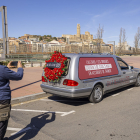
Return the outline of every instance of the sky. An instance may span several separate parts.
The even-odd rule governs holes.
[[[81,28],[81,34],[85,34],[85,31],[89,31],[95,39],[99,25],[104,28],[103,39],[104,43],[108,43],[108,41],[115,41],[116,46],[119,41],[120,28],[125,29],[126,33],[126,39],[129,45],[133,47],[134,45],[134,37],[137,31],[138,27],[140,27],[140,0],[0,0],[0,6],[7,6],[8,30],[8,36],[17,38],[25,34],[38,35],[51,35],[54,37],[60,37],[64,34],[69,34],[73,35],[77,33],[77,24],[80,24]],[[1,13],[0,16],[0,38],[2,38],[2,26]]]

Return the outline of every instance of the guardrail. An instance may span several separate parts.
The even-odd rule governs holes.
[[[7,62],[8,60],[11,61],[16,61],[20,60],[26,62],[43,62],[50,57],[50,54],[7,54],[6,57]]]
[[[6,60],[9,61],[16,61],[20,60],[24,62],[43,62],[47,59],[49,59],[52,53],[53,52],[48,52],[50,53],[32,53],[22,54],[24,53],[16,54],[6,54]],[[62,52],[65,53],[69,53],[67,52]]]

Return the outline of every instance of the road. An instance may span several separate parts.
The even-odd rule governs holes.
[[[88,99],[70,99],[54,96],[48,95],[48,97],[33,101],[22,104],[14,105],[11,112],[11,117],[9,121],[8,129],[6,135],[11,140],[15,139],[16,140],[29,140],[27,139],[37,140],[94,140],[139,140],[140,138],[140,87],[129,86],[129,87],[106,94],[101,102],[97,104],[89,103]]]

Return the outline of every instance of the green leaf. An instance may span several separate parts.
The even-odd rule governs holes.
[[[65,70],[69,68],[67,66],[63,68],[65,69]]]

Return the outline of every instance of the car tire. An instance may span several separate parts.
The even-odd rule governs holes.
[[[93,103],[97,103],[101,101],[103,97],[103,88],[99,83],[98,85],[94,85],[96,86],[94,87],[92,92],[91,93],[90,98],[89,96],[89,101]]]
[[[136,87],[140,86],[140,73],[137,77],[135,85]]]

